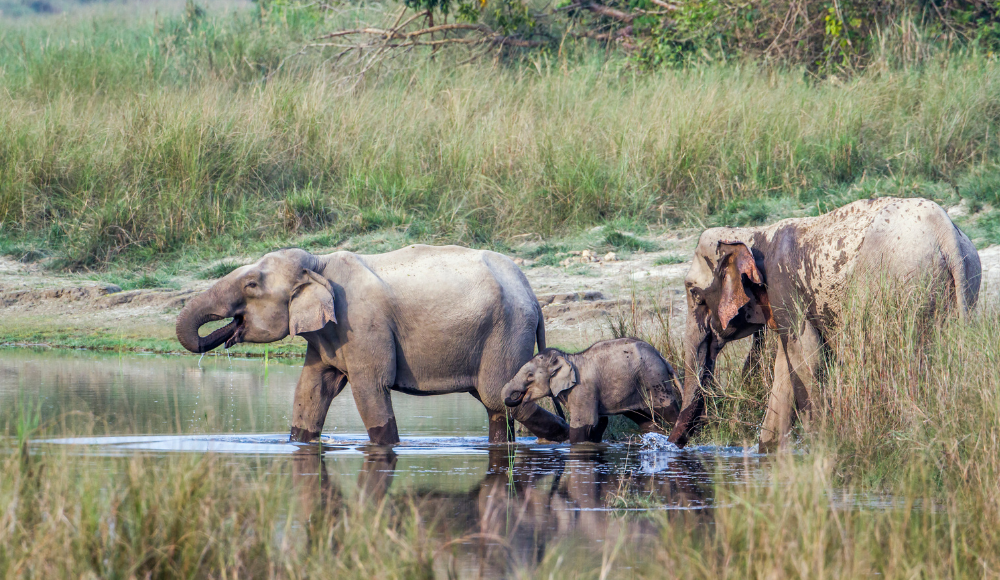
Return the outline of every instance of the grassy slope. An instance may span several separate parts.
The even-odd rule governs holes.
[[[279,245],[331,246],[352,235],[391,228],[403,233],[400,244],[412,240],[449,241],[502,247],[520,234],[560,235],[609,221],[640,230],[647,224],[757,223],[795,213],[816,212],[869,195],[922,195],[952,204],[965,197],[974,211],[996,205],[1000,181],[1000,65],[991,59],[957,56],[916,70],[872,70],[841,85],[809,80],[800,72],[734,66],[634,75],[615,62],[602,62],[582,49],[565,62],[540,57],[534,66],[456,68],[420,60],[348,91],[332,79],[343,71],[318,66],[319,52],[291,60],[266,83],[262,79],[303,39],[337,23],[286,22],[239,12],[191,19],[162,17],[127,22],[97,17],[84,24],[2,25],[0,52],[0,244],[6,253],[33,258],[52,256],[63,266],[119,268],[264,250]],[[1000,239],[998,214],[989,210],[966,225],[982,243]]]

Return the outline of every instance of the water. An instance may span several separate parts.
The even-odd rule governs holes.
[[[392,449],[369,446],[349,388],[332,402],[321,447],[288,442],[288,416],[301,363],[280,363],[212,356],[113,356],[82,352],[0,349],[0,404],[2,409],[37,409],[46,433],[84,434],[88,436],[52,437],[34,443],[40,450],[55,447],[73,454],[98,456],[161,455],[208,452],[231,456],[233,461],[290,462],[296,483],[317,494],[315,502],[332,491],[369,497],[424,497],[449,524],[479,539],[460,545],[448,569],[477,570],[485,576],[505,574],[515,565],[530,565],[544,559],[546,545],[569,539],[596,550],[624,535],[656,542],[657,531],[647,512],[677,512],[696,519],[716,508],[715,489],[728,485],[763,485],[765,458],[738,448],[707,447],[681,451],[655,436],[638,443],[575,446],[538,444],[533,438],[520,438],[516,446],[489,446],[486,412],[469,394],[417,397],[392,393],[402,443]],[[490,559],[491,567],[484,568],[483,547],[500,549],[508,556]],[[501,525],[504,537],[483,539],[478,532]],[[16,425],[7,425],[8,435],[15,435]]]

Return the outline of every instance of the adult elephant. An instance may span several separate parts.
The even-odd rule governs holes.
[[[391,389],[419,396],[467,391],[481,401],[488,411],[490,443],[506,442],[515,418],[536,435],[553,441],[568,438],[567,422],[531,403],[507,410],[500,394],[505,383],[533,356],[535,345],[545,348],[543,316],[536,298],[521,270],[509,259],[497,253],[451,246],[439,247],[416,245],[384,254],[366,256],[342,251],[320,257],[296,248],[270,253],[254,264],[238,268],[187,304],[177,319],[176,332],[180,343],[191,352],[204,353],[224,343],[227,348],[239,342],[268,343],[299,334],[308,342],[305,363],[294,394],[291,440],[310,441],[319,437],[332,399],[350,382],[354,399],[371,441],[376,444],[397,444],[399,437],[390,397]],[[206,323],[231,317],[233,321],[202,338],[197,330]]]
[[[787,219],[770,226],[747,228],[713,228],[702,233],[685,282],[688,307],[685,334],[685,376],[681,412],[669,439],[682,448],[699,425],[704,411],[703,387],[711,379],[716,359],[726,343],[753,335],[752,355],[760,350],[765,326],[778,332],[779,343],[767,408],[760,436],[760,448],[766,451],[782,444],[788,437],[796,411],[809,413],[824,341],[841,318],[841,309],[848,290],[854,284],[867,285],[874,291],[883,280],[893,285],[924,278],[935,284],[928,300],[938,291],[946,291],[962,316],[976,303],[980,284],[981,268],[978,254],[968,237],[955,226],[940,205],[925,199],[884,198],[858,201],[821,216]]]

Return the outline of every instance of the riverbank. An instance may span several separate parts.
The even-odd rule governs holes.
[[[212,285],[214,279],[201,279],[203,271],[232,269],[236,265],[251,262],[257,258],[238,256],[178,269],[165,283],[167,287],[127,289],[110,281],[116,276],[104,274],[60,272],[0,257],[0,341],[3,345],[165,353],[183,352],[173,333],[176,315],[188,299]],[[607,233],[601,228],[558,243],[531,243],[512,256],[525,272],[542,305],[549,345],[572,349],[582,348],[609,335],[611,322],[617,317],[632,316],[633,297],[641,306],[640,317],[650,318],[654,308],[677,324],[685,309],[681,285],[696,238],[692,231],[637,238],[633,244],[651,249],[634,251],[602,245]],[[241,344],[229,351],[236,356],[302,356],[304,340],[292,339],[266,346]],[[325,248],[316,253],[339,249]]]
[[[530,243],[512,256],[523,269],[542,305],[549,345],[574,350],[611,336],[613,323],[625,320],[640,327],[665,326],[675,339],[679,339],[686,307],[683,297],[683,281],[696,240],[697,231],[664,232],[657,236],[635,237],[635,244],[651,250],[619,251],[600,245],[608,233],[601,229],[559,243]],[[0,256],[0,345],[87,349],[122,352],[184,353],[174,335],[175,317],[188,299],[210,286],[214,279],[200,279],[203,272],[252,262],[256,257],[238,256],[177,269],[166,287],[125,289],[106,274],[58,272]],[[299,338],[268,345],[239,344],[227,353],[221,350],[216,355],[287,357],[303,356],[304,342]],[[996,300],[1000,284],[1000,246],[992,246],[980,252],[984,273],[982,301]]]
[[[639,235],[715,225],[756,225],[795,215],[820,213],[858,199],[887,195],[927,197],[949,207],[962,206],[960,225],[982,247],[1000,242],[1000,65],[993,56],[947,51],[920,65],[874,68],[853,75],[817,78],[798,70],[747,62],[660,69],[641,75],[621,56],[579,46],[559,59],[459,66],[414,55],[348,91],[341,80],[353,70],[330,68],[335,48],[299,53],[302,44],[341,23],[380,22],[388,16],[381,5],[361,4],[313,22],[269,17],[255,10],[189,10],[172,14],[119,17],[111,12],[77,20],[60,18],[23,24],[0,21],[0,254],[74,271],[132,270],[166,278],[174,263],[212,261],[234,253],[256,255],[269,248],[296,245],[318,250],[392,230],[396,243],[457,243],[514,253],[524,240],[561,238],[605,226]]]

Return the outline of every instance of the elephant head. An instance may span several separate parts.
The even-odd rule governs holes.
[[[688,310],[685,331],[685,371],[682,408],[669,439],[682,448],[698,426],[703,412],[704,403],[702,389],[711,379],[717,356],[726,343],[748,336],[762,329],[765,325],[774,326],[765,280],[751,249],[745,242],[716,238],[709,229],[701,238],[685,282]]]
[[[212,287],[188,302],[178,317],[176,325],[177,338],[187,350],[197,353],[205,353],[224,343],[227,348],[241,342],[268,343],[283,339],[287,336],[320,330],[329,322],[335,322],[333,289],[329,281],[315,272],[319,262],[316,257],[302,250],[290,249],[270,253],[254,264],[242,266],[216,282]],[[209,322],[230,318],[232,322],[203,337],[199,335],[199,328]]]
[[[512,407],[548,396],[556,397],[561,393],[575,386],[578,382],[578,373],[576,368],[566,357],[564,353],[554,349],[545,349],[523,365],[516,375],[502,388],[501,395],[506,405]]]

